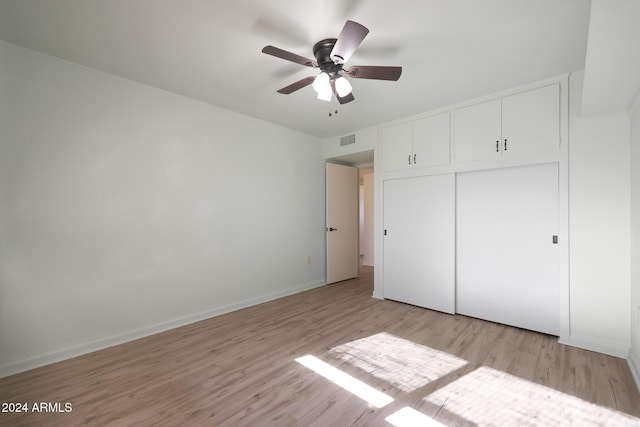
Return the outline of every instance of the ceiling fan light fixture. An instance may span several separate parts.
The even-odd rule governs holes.
[[[318,92],[317,99],[325,101],[330,102],[332,98],[332,91],[330,87],[329,86],[328,90],[322,90]]]
[[[348,95],[352,92],[352,87],[348,80],[344,77],[340,76],[335,81],[335,88],[338,96],[342,98]]]
[[[315,91],[319,94],[323,92],[327,92],[327,91],[331,92],[330,79],[329,75],[325,72],[321,72],[315,79],[312,86]]]

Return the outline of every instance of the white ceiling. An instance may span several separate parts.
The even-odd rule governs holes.
[[[590,4],[587,0],[172,0],[0,0],[0,39],[110,73],[324,138],[345,134],[370,126],[508,88],[584,68]],[[330,104],[316,99],[312,87],[307,87],[290,95],[277,94],[276,90],[318,71],[260,53],[267,43],[306,57],[313,57],[312,45],[322,38],[337,37],[346,19],[356,20],[371,29],[369,34],[347,65],[401,65],[404,73],[398,82],[352,80],[356,101],[343,106],[331,105],[339,114],[328,117]]]

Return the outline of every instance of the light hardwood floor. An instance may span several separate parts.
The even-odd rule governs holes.
[[[385,418],[411,411],[419,417],[428,416],[445,425],[640,425],[640,397],[625,360],[558,344],[554,337],[457,315],[449,315],[391,301],[372,299],[372,271],[369,267],[360,278],[323,287],[12,376],[0,380],[0,402],[71,402],[71,413],[0,413],[1,426],[27,425],[68,426],[80,425],[335,426],[391,426]],[[379,409],[295,360],[308,354],[371,386],[394,400]],[[425,425],[399,422],[392,418],[396,426]]]

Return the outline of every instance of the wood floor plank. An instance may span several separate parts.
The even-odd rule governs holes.
[[[470,393],[482,397],[485,391],[475,378],[488,373],[503,382],[519,403],[552,394],[559,404],[546,409],[558,412],[558,425],[574,420],[573,408],[583,409],[596,425],[609,425],[597,414],[606,414],[619,425],[640,425],[640,396],[625,360],[559,344],[555,337],[471,318],[432,311],[401,303],[371,298],[373,269],[363,269],[361,277],[283,298],[30,371],[0,379],[0,402],[71,402],[73,409],[70,413],[0,413],[0,426],[154,425],[277,426],[360,426],[391,425],[384,419],[403,408],[409,407],[446,425],[484,425],[477,412],[461,410],[457,400]],[[391,403],[379,409],[295,361],[304,355],[311,355],[393,398]],[[384,338],[411,344],[429,356],[434,369],[444,366],[452,356],[463,364],[410,387],[402,382],[411,379],[410,371],[421,378],[427,374],[414,369],[431,369],[418,364],[414,354],[392,353],[394,347],[384,346]],[[478,403],[502,418],[507,408],[496,408],[490,399]],[[351,354],[345,344],[364,346],[357,355]],[[403,368],[392,371],[381,363],[386,359]],[[539,408],[518,409],[539,416]],[[404,378],[388,378],[402,370]],[[530,418],[527,424],[536,425],[536,418]]]

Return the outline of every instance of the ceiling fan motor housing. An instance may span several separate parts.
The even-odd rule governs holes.
[[[342,64],[337,64],[329,57],[336,43],[337,39],[333,38],[327,38],[329,39],[324,39],[316,43],[313,48],[313,53],[319,68],[324,72],[330,75],[334,75],[342,70]]]

